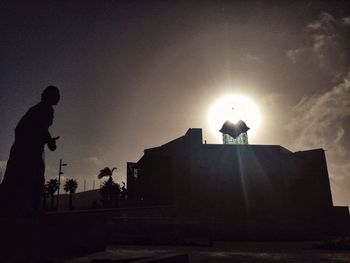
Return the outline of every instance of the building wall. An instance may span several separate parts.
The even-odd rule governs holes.
[[[214,218],[218,220],[233,220],[245,222],[251,219],[301,217],[307,212],[311,214],[326,214],[332,206],[332,201],[325,158],[323,149],[293,153],[280,146],[274,145],[223,145],[203,144],[201,129],[190,129],[186,135],[159,147],[146,150],[144,156],[134,165],[138,172],[138,180],[131,180],[128,175],[128,189],[133,189],[129,194],[129,199],[139,199],[141,192],[144,204],[161,205],[167,204],[174,205],[178,208],[179,216],[202,218]]]
[[[294,154],[300,168],[300,171],[295,181],[295,188],[300,194],[297,196],[296,201],[298,203],[302,203],[307,204],[308,210],[314,213],[318,212],[321,213],[326,209],[330,209],[333,205],[326,160],[324,151],[321,149],[316,149],[307,151],[297,152]]]

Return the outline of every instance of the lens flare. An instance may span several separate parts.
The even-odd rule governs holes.
[[[240,120],[244,121],[250,129],[248,133],[249,138],[252,138],[257,132],[261,122],[261,115],[259,110],[257,106],[250,98],[240,95],[230,94],[219,99],[212,105],[208,113],[208,119],[210,130],[217,136],[221,137],[221,133],[219,131],[225,121],[228,120],[232,122],[236,122]]]

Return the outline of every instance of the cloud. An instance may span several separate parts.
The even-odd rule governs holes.
[[[308,44],[304,47],[300,47],[288,50],[285,53],[286,57],[290,59],[293,64],[304,60],[305,57],[313,57],[317,59],[318,66],[322,69],[331,69],[337,72],[342,69],[347,68],[349,55],[348,48],[349,43],[348,34],[350,23],[350,17],[336,18],[332,15],[326,12],[322,12],[315,20],[305,25],[305,31],[308,35],[310,40],[310,44]]]
[[[294,116],[286,127],[294,138],[294,143],[293,147],[298,150],[303,150],[317,148],[325,148],[329,167],[329,172],[333,183],[342,188],[342,181],[350,181],[350,151],[344,137],[348,136],[349,130],[346,130],[347,124],[350,120],[350,70],[343,81],[326,92],[309,97],[303,97],[298,104],[293,107]],[[343,189],[344,194],[349,189]],[[350,194],[347,199],[350,203]],[[341,196],[345,196],[342,192]]]
[[[331,14],[324,12],[319,15],[319,18],[311,23],[306,25],[306,31],[310,33],[310,35],[313,44],[311,49],[315,56],[317,56],[319,61],[319,66],[322,68],[327,67],[329,63],[327,58],[331,49],[337,46],[338,38],[338,31],[336,27],[337,21]]]
[[[342,23],[347,26],[350,26],[350,16],[342,18]]]
[[[273,93],[269,93],[265,95],[261,98],[261,103],[267,106],[274,106],[279,107],[282,99],[285,98],[285,94],[284,93],[280,93],[274,92]]]
[[[287,127],[292,131],[297,131],[298,135],[295,140],[295,146],[303,149],[317,147],[322,147],[326,148],[333,147],[338,143],[345,134],[345,130],[342,123],[350,116],[350,71],[347,76],[342,82],[323,94],[316,95],[309,97],[303,97],[297,105],[293,109],[296,116],[293,118]]]
[[[302,54],[304,50],[300,48],[298,49],[293,49],[286,51],[286,55],[292,62],[294,64],[296,63]]]
[[[322,12],[317,19],[310,23],[306,25],[306,30],[313,31],[320,30],[326,32],[332,33],[336,30],[334,30],[334,26],[337,22],[337,20],[330,14],[326,12]]]
[[[350,204],[350,190],[349,192],[350,186],[350,162],[346,162],[348,163],[338,164],[334,164],[329,167],[329,170],[331,174],[332,175],[330,179],[332,187],[333,192],[332,190],[333,200],[334,200],[336,204],[349,206]]]
[[[350,181],[350,162],[342,164],[336,164],[332,165],[332,170],[336,176],[337,180],[343,180]]]
[[[259,63],[263,62],[263,58],[265,58],[261,55],[259,55],[248,53],[245,55],[245,59],[250,62],[255,63]]]
[[[102,161],[97,157],[95,156],[91,156],[86,158],[87,161],[92,163],[96,165],[100,165],[98,166],[102,165]]]

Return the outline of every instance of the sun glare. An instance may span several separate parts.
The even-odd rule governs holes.
[[[228,120],[232,122],[236,122],[240,120],[244,121],[250,129],[248,132],[248,137],[251,138],[255,135],[260,125],[261,119],[261,115],[259,110],[256,104],[252,100],[247,97],[240,95],[232,94],[221,98],[216,101],[211,107],[208,113],[208,118],[209,126],[212,132],[217,136],[221,137],[221,133],[219,131],[225,121]]]

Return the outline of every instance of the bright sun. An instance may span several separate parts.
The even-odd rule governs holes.
[[[240,120],[244,121],[250,129],[248,132],[248,138],[254,137],[260,125],[261,119],[261,115],[259,110],[256,104],[250,99],[244,96],[240,95],[231,94],[221,98],[214,103],[210,109],[208,113],[208,119],[210,128],[213,133],[218,136],[222,136],[219,131],[226,120],[228,120],[232,122],[236,122]]]

